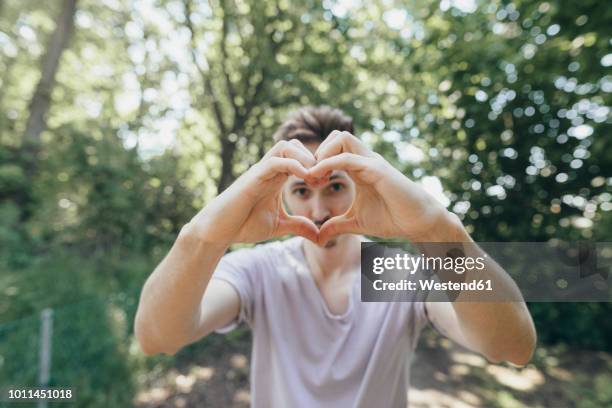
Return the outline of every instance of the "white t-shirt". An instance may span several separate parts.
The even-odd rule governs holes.
[[[241,302],[239,318],[217,332],[224,333],[234,329],[241,320],[247,322],[253,333],[251,372],[251,400],[253,408],[288,407],[378,407],[406,407],[410,360],[415,349],[420,331],[427,321],[423,302],[361,302],[361,273],[356,270],[347,311],[341,315],[331,314],[308,268],[303,249],[304,237],[295,237],[282,241],[275,241],[237,250],[222,257],[212,277],[225,280],[237,289]]]

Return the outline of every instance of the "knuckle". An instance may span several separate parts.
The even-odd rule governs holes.
[[[274,156],[268,159],[268,164],[271,166],[275,167],[279,165],[283,162],[282,158],[281,158],[277,156]]]
[[[276,152],[280,152],[286,149],[289,144],[289,142],[285,140],[279,140],[281,141],[277,142],[273,148],[274,151]]]
[[[328,136],[328,138],[334,138],[338,137],[341,133],[339,130],[333,130]]]
[[[341,133],[341,137],[343,141],[352,141],[354,136],[350,133],[346,131],[342,131]]]
[[[344,140],[349,144],[356,147],[359,146],[359,148],[365,148],[365,146],[361,140],[358,137],[347,131],[344,131],[343,134]]]

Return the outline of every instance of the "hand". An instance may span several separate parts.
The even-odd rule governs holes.
[[[202,226],[201,230],[207,240],[229,244],[237,242],[250,243],[267,240],[289,234],[299,235],[316,242],[318,237],[318,227],[307,217],[289,215],[284,209],[281,190],[290,173],[314,185],[320,182],[309,175],[307,169],[317,163],[312,153],[297,140],[279,142],[257,163],[239,177],[234,183],[207,205],[196,221]]]
[[[323,141],[314,154],[317,164],[309,169],[308,175],[316,179],[320,179],[334,170],[345,170],[356,184],[356,193],[354,201],[348,211],[342,215],[331,218],[320,227],[318,244],[323,245],[334,236],[345,233],[357,233],[386,238],[399,237],[406,238],[413,242],[424,242],[440,238],[437,233],[446,230],[448,226],[456,226],[456,220],[440,203],[420,186],[409,179],[396,169],[379,154],[372,151],[354,136],[347,132],[334,131]]]

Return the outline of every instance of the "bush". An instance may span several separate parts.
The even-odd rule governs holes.
[[[582,349],[588,349],[606,351],[612,351],[612,321],[609,317],[612,313],[612,304],[608,303],[530,303],[529,308],[534,319],[539,341],[544,344],[558,344],[562,343]]]

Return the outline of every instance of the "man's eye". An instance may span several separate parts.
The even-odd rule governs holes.
[[[330,188],[334,191],[341,191],[344,187],[344,185],[340,183],[335,183],[330,186]]]
[[[309,191],[305,188],[299,188],[295,190],[294,189],[294,194],[296,194],[300,196],[305,196],[308,192]]]

